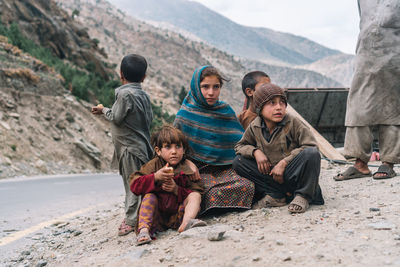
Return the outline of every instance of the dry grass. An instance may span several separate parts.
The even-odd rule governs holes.
[[[3,70],[5,75],[12,78],[24,78],[28,80],[28,81],[36,84],[39,83],[40,79],[40,77],[31,70],[26,68],[16,68],[12,69],[5,69]]]

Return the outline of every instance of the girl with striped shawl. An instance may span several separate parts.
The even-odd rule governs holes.
[[[195,70],[190,85],[190,90],[177,114],[173,125],[178,128],[187,136],[192,152],[192,161],[196,164],[199,169],[202,181],[205,187],[202,204],[202,213],[215,208],[242,208],[247,209],[251,208],[254,192],[254,184],[250,181],[240,176],[233,170],[231,165],[235,156],[234,146],[241,138],[244,131],[237,118],[232,108],[226,103],[219,100],[220,91],[224,80],[217,70],[211,66],[204,66]]]

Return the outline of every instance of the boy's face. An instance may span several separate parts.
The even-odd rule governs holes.
[[[278,123],[282,121],[286,114],[286,104],[284,100],[280,96],[276,96],[267,102],[266,102],[262,108],[261,113],[262,118],[267,122]]]
[[[217,76],[213,75],[211,76],[207,76],[200,82],[200,86],[201,92],[209,105],[213,105],[218,101],[220,93],[221,88],[221,84]]]
[[[155,147],[155,150],[158,156],[162,157],[170,166],[175,167],[182,159],[184,154],[184,150],[182,145],[180,144],[170,144],[164,143],[161,149],[159,147]]]
[[[246,88],[245,93],[246,91],[247,96],[251,97],[251,99],[255,91],[257,91],[257,90],[262,84],[266,83],[270,83],[271,81],[269,77],[266,77],[265,76],[257,78],[257,82],[253,91],[251,88]]]

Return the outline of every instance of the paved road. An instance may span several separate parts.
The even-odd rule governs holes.
[[[85,174],[81,175],[73,175],[6,179],[0,181],[0,254],[9,254],[18,249],[28,244],[29,240],[27,237],[35,232],[39,231],[46,226],[51,221],[58,218],[65,218],[84,213],[89,210],[101,204],[108,203],[118,203],[123,200],[124,192],[123,185],[120,176],[116,174]]]

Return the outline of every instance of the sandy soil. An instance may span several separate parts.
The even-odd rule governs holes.
[[[355,266],[400,265],[400,203],[398,195],[400,191],[400,177],[380,181],[367,178],[338,182],[333,181],[332,177],[339,171],[343,170],[348,166],[324,164],[321,174],[320,181],[326,203],[322,206],[313,206],[304,214],[290,215],[286,207],[227,213],[223,215],[205,217],[208,227],[194,228],[180,234],[175,231],[170,230],[159,235],[157,239],[150,244],[137,247],[135,243],[136,239],[133,233],[123,237],[117,237],[117,228],[122,219],[122,199],[114,200],[106,207],[102,207],[87,214],[52,226],[38,238],[36,243],[20,252],[19,257],[12,259],[5,259],[2,264],[13,266],[182,266],[287,266],[300,265],[313,266],[317,265],[328,266],[336,265]],[[209,241],[208,236],[225,232],[221,241]],[[396,165],[395,171],[400,174],[400,168]]]

